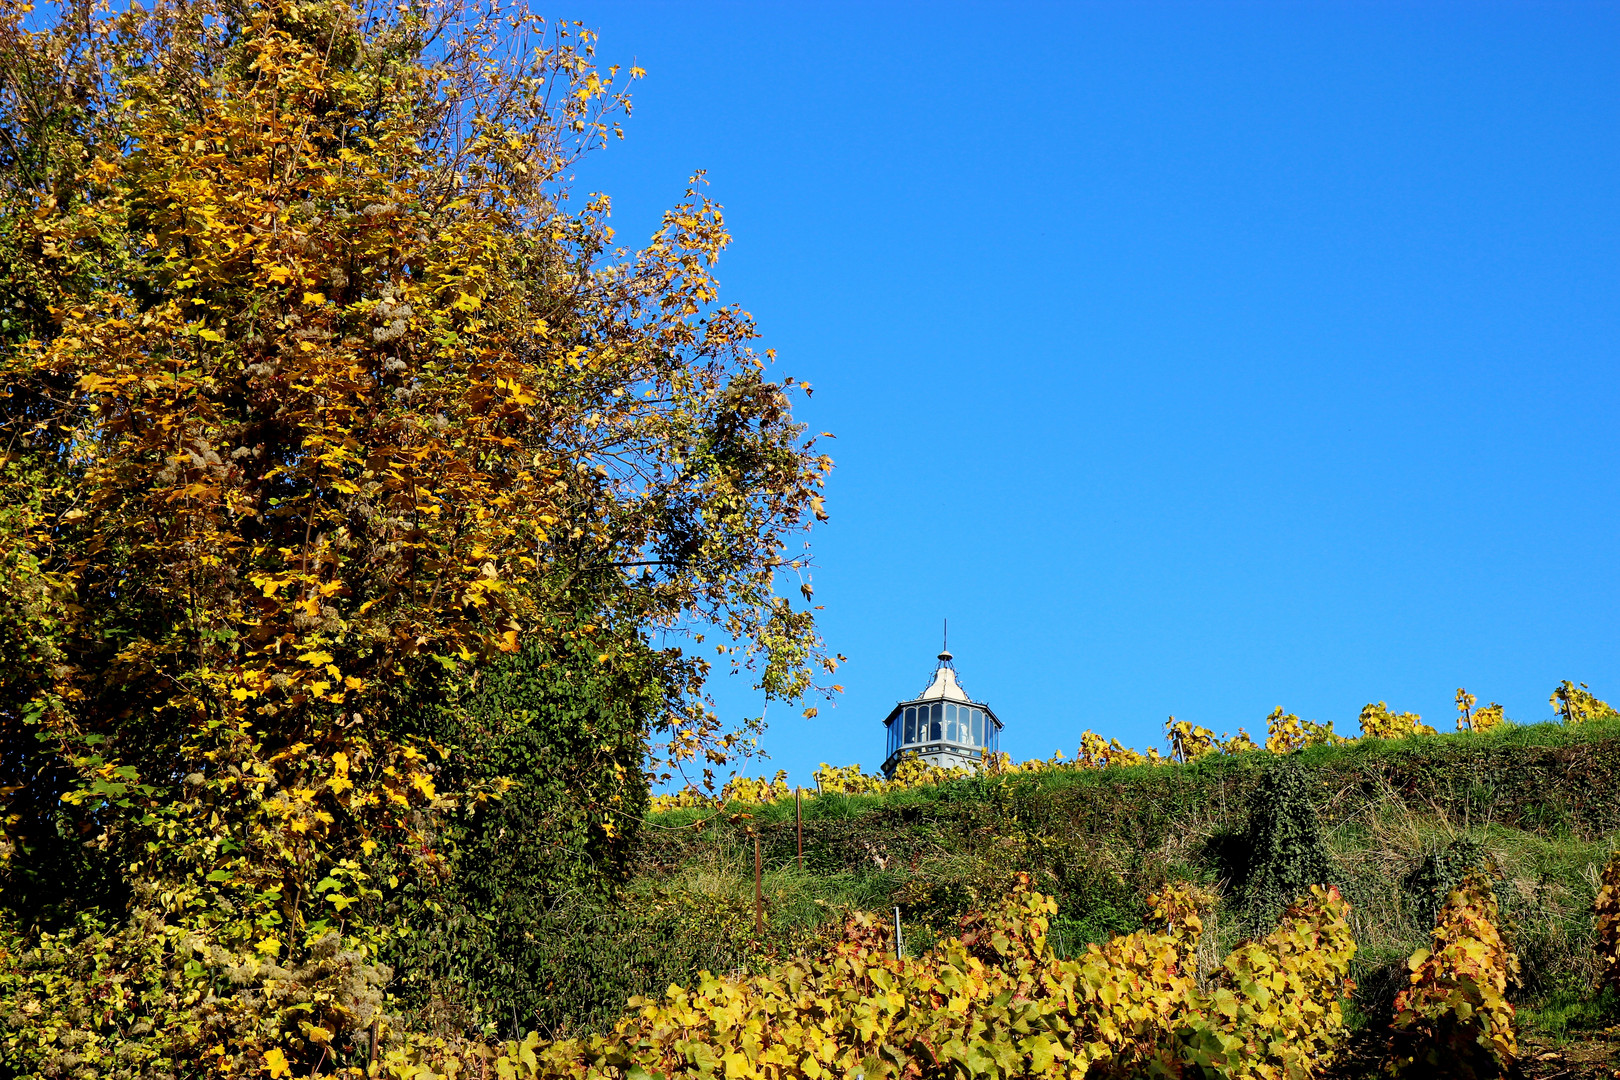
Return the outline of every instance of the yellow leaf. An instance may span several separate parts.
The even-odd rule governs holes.
[[[265,1063],[273,1080],[275,1080],[290,1071],[290,1066],[281,1048],[273,1048],[265,1053],[264,1058]]]
[[[302,298],[302,303],[306,305],[317,306],[323,305],[326,299],[322,293],[305,291]]]

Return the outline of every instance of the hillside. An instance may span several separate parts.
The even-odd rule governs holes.
[[[1188,764],[987,776],[879,795],[824,795],[803,800],[804,869],[798,868],[793,802],[673,811],[650,816],[636,852],[634,879],[612,909],[576,909],[534,933],[545,967],[575,977],[554,980],[532,1004],[543,1027],[558,1030],[599,1027],[617,1014],[626,996],[690,983],[696,971],[749,968],[798,949],[851,907],[900,914],[908,952],[924,949],[978,899],[999,895],[1015,872],[1026,871],[1059,903],[1053,936],[1064,955],[1142,925],[1145,893],[1168,880],[1197,881],[1221,895],[1203,946],[1211,965],[1243,936],[1252,916],[1246,839],[1259,781],[1279,758],[1258,751],[1234,756],[1211,755]],[[1483,866],[1493,878],[1511,943],[1524,963],[1523,983],[1513,992],[1527,1036],[1547,1043],[1597,1025],[1600,1008],[1586,999],[1593,971],[1591,906],[1598,868],[1620,840],[1620,719],[1576,725],[1508,726],[1485,734],[1424,736],[1310,748],[1288,756],[1302,769],[1335,881],[1349,900],[1357,943],[1355,1023],[1372,1031],[1386,1018],[1407,956],[1426,943],[1439,900],[1467,867]],[[756,834],[762,863],[763,933],[754,934],[753,870]]]

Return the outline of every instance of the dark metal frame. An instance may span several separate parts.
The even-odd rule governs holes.
[[[981,750],[993,753],[999,748],[999,736],[1005,725],[986,703],[975,701],[962,702],[943,698],[920,698],[898,703],[882,723],[887,735],[890,723],[903,722],[904,710],[909,707],[953,704],[981,710],[995,726],[995,737],[982,746],[930,739],[907,744],[902,739],[899,746],[886,757],[881,768],[885,776],[892,776],[893,771],[900,761],[908,757],[947,754],[961,758],[965,764],[979,761]]]

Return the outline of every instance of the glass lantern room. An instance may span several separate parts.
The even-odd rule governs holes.
[[[985,753],[997,753],[1002,724],[987,704],[972,701],[958,684],[951,652],[939,653],[939,663],[931,683],[917,699],[898,704],[884,721],[886,732],[886,755],[882,769],[885,777],[891,777],[900,762],[908,757],[919,757],[929,764],[947,768],[955,766],[978,767]]]

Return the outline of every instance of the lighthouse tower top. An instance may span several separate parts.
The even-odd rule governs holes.
[[[898,703],[883,722],[886,730],[886,754],[882,771],[890,778],[901,761],[914,757],[941,767],[978,767],[986,755],[997,752],[1002,723],[986,703],[973,701],[959,683],[952,653],[942,649],[930,683],[917,698]]]

